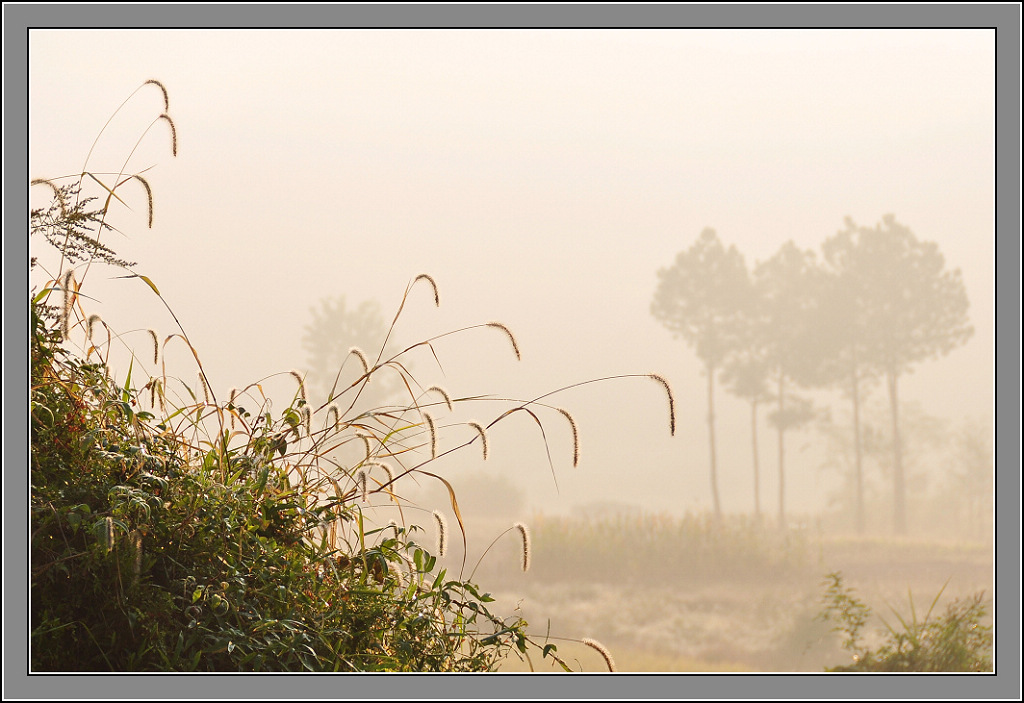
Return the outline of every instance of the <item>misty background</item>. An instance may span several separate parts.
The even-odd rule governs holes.
[[[283,410],[295,388],[287,371],[315,372],[305,336],[327,300],[375,307],[389,324],[411,279],[425,271],[439,283],[440,308],[422,283],[414,288],[391,340],[397,349],[444,332],[496,320],[513,330],[523,358],[517,362],[504,335],[493,329],[475,329],[434,344],[443,369],[422,349],[410,356],[410,369],[424,387],[440,383],[454,396],[487,395],[525,400],[583,380],[619,374],[659,373],[671,383],[676,399],[676,436],[669,437],[666,401],[656,382],[627,378],[572,389],[551,399],[574,415],[582,439],[580,464],[572,468],[572,433],[558,414],[544,415],[558,489],[535,425],[516,417],[492,429],[487,463],[474,451],[453,454],[434,467],[460,487],[488,475],[510,520],[615,506],[676,515],[710,510],[705,382],[699,357],[650,313],[658,276],[709,227],[751,267],[772,257],[786,241],[815,251],[851,219],[872,227],[890,212],[920,239],[937,243],[948,268],[961,270],[973,337],[940,359],[921,362],[900,380],[900,400],[922,428],[905,451],[916,491],[938,490],[954,470],[935,448],[968,425],[990,437],[994,386],[994,34],[984,30],[508,31],[31,31],[29,178],[76,175],[109,116],[144,81],[155,78],[168,88],[179,153],[171,158],[166,125],[157,123],[138,141],[164,107],[159,90],[150,85],[130,100],[106,129],[88,159],[89,171],[144,173],[154,193],[154,225],[146,229],[145,192],[115,214],[111,246],[158,286],[197,348],[218,396],[261,379]],[[84,292],[97,299],[88,306],[135,346],[145,347],[148,327],[170,335],[174,320],[141,282],[111,279],[120,272],[95,268]],[[787,510],[798,516],[823,513],[845,478],[824,466],[834,450],[827,435],[812,425],[787,435]],[[749,404],[716,387],[719,490],[724,513],[751,511]],[[775,432],[760,422],[761,510],[772,516],[776,491]],[[806,394],[845,428],[849,403],[834,389]],[[888,420],[884,383],[865,397],[865,418],[884,428]],[[183,346],[175,352],[183,379],[194,377],[194,363]],[[500,410],[473,406],[466,418],[488,420]],[[889,486],[878,465],[867,465],[873,481]],[[31,203],[39,207],[50,193],[34,188]],[[871,530],[889,531],[888,513]]]

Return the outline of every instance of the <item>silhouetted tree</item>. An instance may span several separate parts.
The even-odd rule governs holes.
[[[919,241],[909,228],[898,223],[893,215],[885,215],[881,223],[872,228],[858,226],[848,217],[845,228],[825,244],[825,256],[845,295],[843,315],[849,324],[844,339],[850,372],[852,395],[856,397],[856,382],[865,375],[877,374],[885,377],[890,404],[892,431],[894,509],[894,530],[901,535],[907,531],[906,490],[899,421],[898,380],[920,361],[944,355],[968,340],[973,332],[967,317],[968,301],[959,270],[946,271],[944,258],[935,243]]]
[[[726,250],[714,230],[707,227],[689,250],[679,253],[673,266],[658,271],[658,283],[651,309],[653,316],[678,337],[694,348],[703,363],[707,382],[707,391],[710,458],[710,478],[715,519],[722,517],[718,490],[714,416],[714,378],[731,351],[736,348],[736,333],[748,293],[749,278],[742,256],[732,245]]]
[[[760,404],[774,398],[768,387],[770,369],[767,356],[765,318],[759,311],[758,298],[754,293],[754,288],[750,286],[747,293],[748,297],[743,308],[743,313],[738,321],[735,350],[726,358],[721,375],[721,380],[733,395],[747,400],[750,406],[754,504],[755,519],[761,520],[760,481],[757,416]]]
[[[778,431],[779,527],[785,526],[785,431],[807,422],[812,416],[810,402],[793,395],[786,382],[808,385],[817,382],[820,351],[816,348],[813,328],[817,289],[820,284],[820,276],[813,252],[801,250],[790,240],[770,259],[757,265],[754,272],[754,286],[763,320],[759,327],[764,333],[761,339],[764,346],[765,362],[775,385],[776,410],[768,417]]]
[[[870,351],[866,346],[872,322],[865,304],[870,298],[871,279],[861,274],[864,265],[857,261],[863,253],[856,248],[856,239],[848,228],[825,241],[822,245],[825,272],[819,298],[818,337],[825,352],[822,366],[823,374],[822,385],[838,385],[852,403],[852,426],[854,514],[857,533],[863,534],[865,530],[865,518],[864,451],[862,437],[862,408],[864,396],[882,371],[870,363]]]

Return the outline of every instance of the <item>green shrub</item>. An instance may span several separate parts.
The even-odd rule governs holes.
[[[854,663],[826,669],[833,672],[989,672],[993,670],[991,625],[986,624],[989,602],[980,592],[964,600],[956,600],[949,604],[944,614],[933,620],[931,614],[941,594],[937,595],[923,620],[919,622],[910,599],[911,615],[909,620],[893,610],[900,627],[893,627],[883,620],[886,630],[883,644],[874,650],[863,642],[861,632],[871,616],[872,610],[852,594],[852,589],[844,587],[841,573],[833,572],[828,575],[822,618],[836,623],[834,629],[844,635],[843,648],[851,652]]]

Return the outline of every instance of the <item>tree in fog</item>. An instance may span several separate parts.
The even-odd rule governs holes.
[[[747,401],[750,405],[751,440],[753,476],[754,510],[756,519],[761,519],[760,478],[757,417],[760,404],[771,401],[774,397],[768,388],[769,372],[767,350],[764,340],[767,333],[764,316],[759,311],[758,298],[754,293],[754,289],[751,285],[748,289],[748,298],[737,328],[735,350],[726,358],[720,378],[732,394]]]
[[[813,252],[801,250],[790,240],[770,259],[757,265],[754,271],[754,287],[763,320],[759,327],[763,332],[764,358],[774,389],[776,408],[768,417],[778,432],[779,526],[785,526],[785,432],[806,423],[814,416],[809,401],[794,395],[794,385],[814,385],[818,380],[818,367],[821,348],[817,346],[813,327],[820,276]]]
[[[823,385],[838,385],[852,405],[852,467],[851,486],[854,497],[854,517],[857,533],[862,534],[865,529],[864,443],[862,437],[862,408],[864,396],[878,377],[881,370],[871,362],[871,353],[866,347],[872,322],[865,304],[871,295],[869,288],[873,285],[869,278],[861,274],[863,266],[855,262],[862,252],[857,249],[855,240],[848,229],[826,240],[822,245],[825,273],[819,294],[818,338],[826,351],[822,367],[825,377]]]
[[[968,301],[959,270],[946,271],[944,258],[935,243],[919,241],[909,228],[898,223],[892,215],[887,215],[873,228],[858,226],[848,218],[845,229],[826,242],[824,250],[829,267],[838,284],[842,302],[838,310],[846,324],[841,339],[845,348],[843,357],[847,365],[850,391],[856,407],[859,380],[874,374],[885,378],[888,393],[891,418],[894,509],[894,530],[901,535],[907,531],[906,482],[900,432],[898,386],[899,379],[919,362],[944,355],[968,340],[973,332],[967,317]]]
[[[717,480],[714,403],[714,379],[732,350],[736,348],[736,334],[748,294],[749,279],[746,266],[741,255],[734,246],[724,247],[713,229],[706,228],[691,248],[678,254],[673,265],[658,271],[658,282],[651,308],[652,315],[676,336],[694,348],[703,365],[707,383],[707,414],[710,454],[710,479],[715,518],[720,521],[721,511]]]
[[[319,306],[310,309],[311,319],[304,329],[302,344],[307,353],[308,372],[306,378],[307,385],[326,399],[332,391],[344,402],[352,402],[359,391],[359,406],[376,407],[393,398],[403,387],[397,374],[387,369],[374,373],[369,383],[361,390],[357,387],[342,394],[347,387],[364,373],[361,361],[350,351],[354,346],[363,352],[371,366],[376,361],[387,336],[387,325],[377,302],[365,301],[355,306],[348,306],[343,296],[321,299]]]

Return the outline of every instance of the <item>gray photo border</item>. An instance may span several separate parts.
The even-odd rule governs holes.
[[[1019,700],[1021,695],[1020,478],[1021,251],[1020,192],[1021,7],[1017,2],[985,5],[558,5],[554,4],[510,5],[93,5],[7,4],[3,5],[4,61],[4,270],[3,336],[4,594],[3,699],[376,698],[693,698],[977,698]],[[316,28],[626,28],[885,28],[904,27],[993,28],[997,36],[996,313],[997,630],[995,675],[910,675],[766,674],[400,675],[348,675],[343,680],[325,675],[28,675],[27,635],[27,470],[28,422],[23,405],[28,384],[28,345],[19,329],[28,322],[22,298],[27,288],[27,239],[11,234],[24,230],[26,209],[28,33],[31,28],[287,28]]]

